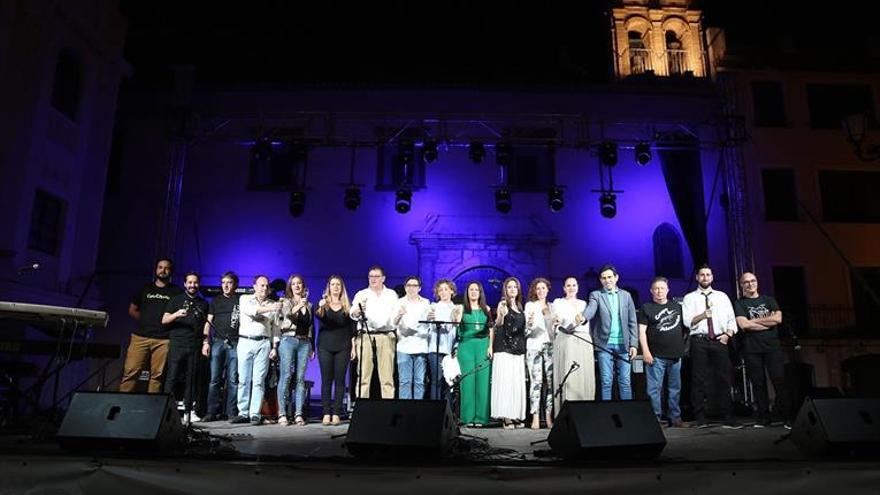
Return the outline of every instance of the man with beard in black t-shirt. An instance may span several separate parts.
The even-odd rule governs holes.
[[[681,304],[668,299],[668,280],[664,277],[655,277],[650,288],[653,302],[643,304],[639,316],[639,339],[646,366],[647,390],[655,414],[660,422],[663,410],[661,399],[663,390],[664,375],[668,380],[667,416],[672,427],[683,427],[679,402],[681,390],[681,359],[683,354],[685,329],[683,320]]]
[[[237,409],[238,363],[236,347],[238,342],[239,314],[239,295],[235,292],[240,281],[236,273],[230,271],[223,274],[221,281],[222,293],[212,300],[208,312],[208,319],[204,329],[204,340],[202,346],[202,354],[210,359],[211,376],[208,395],[208,415],[202,420],[206,422],[237,417]],[[221,413],[221,393],[225,371],[226,384],[225,391],[226,397],[224,413]]]
[[[162,323],[168,327],[170,343],[166,367],[167,374],[164,392],[173,394],[179,398],[179,389],[183,387],[183,399],[185,412],[189,413],[192,409],[197,351],[203,326],[207,318],[208,304],[199,294],[200,278],[196,272],[188,272],[185,278],[184,293],[176,296],[169,301],[162,318]],[[193,416],[193,421],[199,421],[198,417]]]
[[[774,297],[759,294],[757,277],[751,272],[745,272],[740,278],[742,296],[734,305],[737,324],[744,332],[744,345],[743,354],[747,371],[754,389],[757,411],[755,428],[768,427],[771,423],[767,385],[767,375],[773,384],[775,395],[774,413],[782,420],[786,420],[784,415],[787,410],[787,392],[784,386],[784,361],[777,328],[782,322],[782,313]]]
[[[173,265],[171,259],[158,259],[155,268],[155,278],[153,282],[146,284],[131,300],[128,312],[133,319],[139,322],[139,328],[133,332],[127,352],[119,388],[120,392],[133,392],[142,371],[149,366],[150,376],[148,390],[151,394],[162,392],[163,376],[169,344],[169,335],[161,320],[167,303],[173,297],[181,293],[181,289],[170,282]]]

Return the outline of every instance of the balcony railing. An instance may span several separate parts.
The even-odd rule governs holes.
[[[645,73],[652,70],[650,51],[645,48],[629,48],[630,74],[635,75]]]
[[[679,49],[667,49],[666,52],[668,71],[669,75],[681,75],[690,70],[687,63],[686,51]]]

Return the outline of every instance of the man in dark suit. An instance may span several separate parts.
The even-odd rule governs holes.
[[[633,299],[627,291],[618,288],[619,275],[614,265],[604,265],[598,274],[603,288],[591,293],[583,315],[589,321],[593,341],[596,345],[595,351],[599,369],[602,400],[610,400],[614,377],[614,372],[616,367],[620,400],[632,400],[631,378],[631,359],[636,356],[638,348],[638,327]]]

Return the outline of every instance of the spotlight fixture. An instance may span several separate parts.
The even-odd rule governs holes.
[[[304,209],[305,205],[306,195],[304,191],[294,191],[290,193],[289,206],[289,212],[291,216],[295,218],[300,217],[304,213]]]
[[[548,205],[551,212],[558,212],[564,207],[564,203],[563,192],[561,188],[556,185],[549,190],[548,195]]]
[[[503,214],[509,213],[512,207],[512,199],[511,195],[510,190],[505,187],[504,188],[500,188],[495,191],[495,206],[497,211]]]
[[[469,157],[473,163],[477,164],[481,163],[484,157],[485,153],[485,148],[483,142],[476,140],[470,141],[468,153]]]
[[[415,153],[414,141],[407,139],[403,139],[398,142],[398,159],[400,164],[406,165],[410,165],[414,163]]]
[[[616,197],[615,193],[609,192],[603,192],[599,198],[601,215],[606,218],[610,219],[615,217],[617,212]]]
[[[638,143],[637,143],[634,149],[635,159],[638,164],[642,166],[646,165],[651,161],[652,157],[651,151],[649,143],[643,141]]]
[[[429,138],[424,141],[422,155],[425,163],[431,163],[437,160],[438,156],[438,143],[437,139],[433,138]]]
[[[509,165],[511,161],[512,151],[512,147],[510,143],[506,141],[501,141],[496,144],[495,150],[496,154],[496,163],[499,165]]]
[[[396,191],[395,202],[395,209],[398,213],[402,214],[406,214],[411,210],[412,196],[412,190],[408,188],[401,188]]]
[[[618,163],[617,143],[610,141],[605,141],[599,144],[598,153],[601,163],[606,166],[614,166]]]
[[[252,156],[253,160],[262,162],[263,161],[267,161],[271,158],[272,152],[272,140],[267,136],[260,136],[255,142],[251,149]]]
[[[346,188],[344,196],[344,204],[347,209],[351,211],[356,210],[360,206],[361,202],[361,189],[355,186],[350,186]]]

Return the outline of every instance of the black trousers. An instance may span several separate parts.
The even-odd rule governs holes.
[[[164,392],[173,394],[177,400],[181,400],[181,395],[187,411],[191,408],[192,400],[191,394],[195,391],[190,391],[190,377],[194,374],[193,360],[195,349],[194,344],[190,343],[185,343],[171,339],[169,343],[169,349],[166,361]]]
[[[337,351],[330,351],[318,348],[318,356],[322,383],[321,387],[322,407],[324,415],[331,414],[340,415],[344,412],[342,407],[345,390],[346,369],[350,361],[351,353],[351,346],[346,346],[343,350]],[[332,408],[331,405],[331,387],[335,387],[333,394]]]
[[[690,353],[692,372],[691,399],[695,420],[706,420],[706,409],[705,398],[726,418],[733,418],[732,405],[730,394],[732,370],[728,347],[717,340],[711,340],[695,335],[690,338]]]
[[[744,358],[748,375],[751,381],[756,402],[758,419],[770,419],[769,398],[768,394],[767,381],[768,376],[774,387],[775,397],[774,412],[785,420],[789,409],[789,394],[784,385],[784,359],[782,349],[776,349],[755,353],[750,352],[744,354]]]

